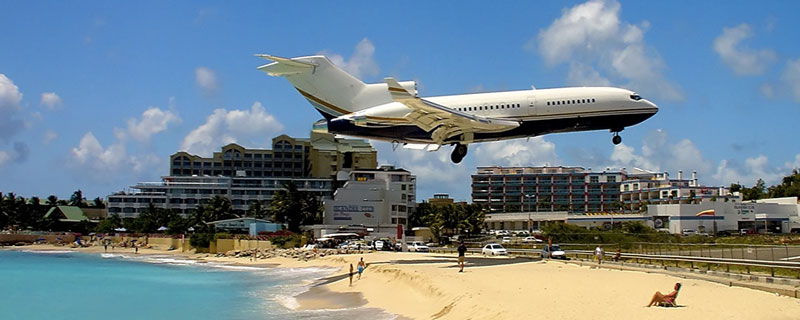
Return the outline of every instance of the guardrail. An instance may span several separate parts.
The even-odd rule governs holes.
[[[705,263],[709,270],[714,264],[726,267],[726,272],[730,272],[730,266],[740,266],[745,267],[749,275],[751,267],[769,268],[771,276],[775,277],[775,269],[785,269],[800,272],[800,262],[761,260],[722,258],[691,256],[621,253],[619,259],[638,260],[649,260],[651,265],[653,261],[661,261],[663,266],[668,262],[675,262],[676,268],[681,262],[688,263],[693,270],[696,263]],[[541,257],[542,253],[540,249],[512,249],[506,248],[509,254],[520,256],[532,256]],[[564,250],[567,255],[577,258],[584,256],[588,259],[592,259],[595,254],[595,250]],[[456,253],[456,248],[431,248],[429,252],[452,253]],[[468,248],[468,253],[481,253],[481,248]],[[605,253],[606,260],[613,256],[613,253]],[[798,273],[798,278],[800,278],[800,273]]]

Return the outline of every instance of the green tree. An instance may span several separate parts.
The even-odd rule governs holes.
[[[781,183],[777,185],[769,187],[767,192],[767,196],[771,198],[784,197],[800,197],[800,170],[794,169],[790,175],[783,177]]]
[[[292,180],[284,185],[283,189],[279,190],[274,194],[270,204],[270,209],[274,221],[287,224],[289,230],[293,232],[300,232],[300,226],[310,224],[321,223],[322,219],[322,203],[314,194],[298,190],[297,186]]]
[[[77,189],[72,195],[70,199],[69,205],[72,206],[82,207],[86,207],[86,203],[81,190]]]
[[[96,197],[93,201],[93,203],[92,207],[102,209],[106,207],[105,203],[104,202],[100,197]]]
[[[696,199],[696,193],[694,189],[690,190],[690,193],[687,199],[690,204],[694,204]]]
[[[249,205],[247,212],[246,211],[247,216],[262,219],[266,218],[269,214],[268,210],[266,206],[264,206],[263,202],[258,200],[255,200],[254,202]]]
[[[122,226],[122,219],[117,213],[113,213],[112,215],[100,221],[96,226],[95,231],[99,233],[113,233],[115,229]]]
[[[53,207],[58,205],[58,197],[54,195],[50,195],[47,199],[47,204],[49,207]]]
[[[237,216],[233,213],[232,204],[228,198],[220,196],[215,196],[205,205],[198,205],[190,216],[188,225],[191,225],[195,230],[195,232],[204,233],[214,233],[214,230],[207,224],[210,222],[227,219],[236,218]]]

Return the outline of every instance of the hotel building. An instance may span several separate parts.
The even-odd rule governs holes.
[[[550,167],[546,166],[536,167],[478,167],[476,174],[472,175],[472,203],[484,204],[492,212],[546,212],[561,211],[575,213],[606,212],[614,210],[614,206],[618,206],[620,198],[620,184],[626,177],[626,171],[607,171],[595,172],[579,167]]]
[[[366,141],[354,139],[339,139],[330,134],[312,132],[309,139],[300,139],[282,135],[272,139],[273,149],[248,149],[236,144],[228,144],[209,158],[205,158],[184,152],[175,153],[170,158],[170,175],[162,177],[162,182],[143,182],[130,187],[136,191],[115,193],[107,197],[109,214],[118,214],[122,217],[135,217],[146,210],[151,202],[158,208],[172,209],[187,216],[199,205],[203,205],[216,195],[230,198],[235,213],[242,214],[256,201],[269,201],[274,193],[283,188],[283,184],[293,181],[301,191],[313,192],[325,199],[331,198],[338,185],[336,175],[347,176],[347,171],[377,168],[377,152]]]

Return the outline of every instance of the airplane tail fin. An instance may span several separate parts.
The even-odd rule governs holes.
[[[271,76],[284,76],[327,120],[368,107],[375,102],[363,95],[367,86],[364,82],[354,77],[335,65],[324,56],[314,56],[290,58],[284,58],[263,54],[255,55],[274,62],[258,67],[258,70],[262,71]]]

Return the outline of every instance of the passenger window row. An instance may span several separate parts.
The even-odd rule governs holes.
[[[551,101],[547,101],[547,106],[554,105],[558,105],[577,104],[594,103],[596,102],[595,98],[590,98],[586,99],[581,99],[563,100]]]
[[[522,106],[519,104],[500,104],[500,105],[478,106],[472,106],[456,108],[456,110],[461,111],[480,111],[493,110],[508,109],[515,108],[519,108]]]

